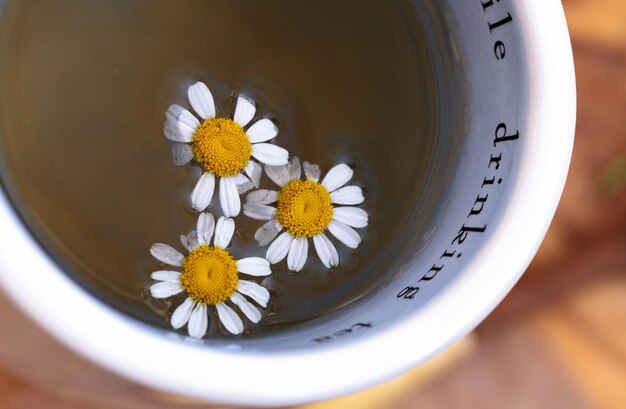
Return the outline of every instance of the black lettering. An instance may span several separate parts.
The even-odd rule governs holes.
[[[349,334],[356,330],[363,328],[371,328],[373,324],[369,323],[356,323],[349,328],[341,330],[335,333],[331,336],[326,336],[314,339],[310,342],[316,342],[321,343],[325,342],[330,341],[334,338],[341,337]]]
[[[454,250],[451,252],[450,252],[448,250],[444,251],[444,252],[440,258],[447,257],[451,257],[455,255],[456,251]]]
[[[518,139],[519,137],[519,131],[512,135],[506,135],[507,129],[505,124],[504,123],[500,123],[497,127],[495,132],[494,147],[498,144],[497,143],[509,141]],[[498,134],[501,133],[501,135]]]
[[[485,197],[478,195],[470,212],[468,216],[469,217],[471,216],[480,214],[482,212],[484,205],[485,202],[487,201],[488,195],[485,195]],[[478,209],[476,209],[476,204],[480,205]]]
[[[458,234],[452,241],[452,244],[462,244],[467,238],[470,232],[471,233],[484,233],[486,229],[486,225],[485,225],[481,227],[468,227],[464,225],[463,225]]]
[[[412,287],[408,286],[410,287],[406,287],[403,289],[398,293],[397,298],[412,299],[413,299],[415,295],[419,292],[419,287]]]
[[[501,41],[497,41],[494,45],[494,53],[497,60],[500,60],[504,58],[506,54],[505,44]]]
[[[494,23],[490,23],[488,22],[489,31],[492,33],[495,29],[512,21],[512,17],[510,13],[507,13],[507,16],[500,20]]]
[[[321,343],[329,341],[332,339],[330,336],[325,336],[323,337],[317,338],[311,341]]]
[[[495,177],[488,179],[485,177],[481,186],[481,188],[485,187],[485,185],[490,185],[494,184],[495,178]]]
[[[491,168],[492,163],[495,163],[495,169],[498,170],[500,166],[500,162],[502,158],[502,154],[500,154],[496,157],[495,157],[492,155],[490,155],[490,160],[488,166],[488,168]]]
[[[485,2],[481,2],[482,7],[484,12],[486,12],[487,8],[488,8],[494,4],[493,1],[494,0],[489,0]],[[499,2],[499,0],[496,0],[496,2]]]
[[[443,266],[444,265],[440,266],[433,265],[433,267],[420,279],[420,283],[422,281],[429,281],[433,279],[437,274],[440,271],[445,267]],[[432,273],[432,274],[429,273],[433,272]]]

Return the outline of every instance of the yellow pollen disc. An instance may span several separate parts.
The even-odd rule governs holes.
[[[279,193],[276,218],[289,233],[293,236],[310,238],[324,231],[332,220],[333,209],[329,192],[321,184],[309,180],[305,181],[298,180],[294,180],[285,185]]]
[[[186,256],[182,264],[183,270],[181,277],[181,284],[187,294],[193,301],[209,305],[216,305],[228,299],[235,291],[239,282],[237,269],[235,260],[231,257],[228,251],[210,246],[203,245],[198,247]]]
[[[252,151],[252,147],[250,142],[242,127],[230,119],[222,118],[213,118],[203,122],[197,130],[193,137],[192,144],[194,154],[194,158],[206,171],[221,177],[230,177],[236,175],[244,170],[250,159]]]

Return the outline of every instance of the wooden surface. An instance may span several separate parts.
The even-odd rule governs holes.
[[[626,188],[623,184],[626,159],[626,0],[566,0],[564,4],[571,31],[577,72],[578,104],[577,136],[569,179],[554,222],[534,262],[514,290],[488,319],[477,330],[471,338],[428,366],[377,388],[343,399],[316,405],[314,409],[331,408],[426,408],[433,409],[456,408],[514,408],[626,409]],[[97,402],[77,402],[40,390],[0,368],[0,409],[75,408],[105,409]],[[172,400],[172,408],[183,403]]]

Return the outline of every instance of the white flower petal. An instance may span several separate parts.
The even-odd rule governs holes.
[[[267,141],[277,136],[278,132],[277,126],[270,120],[266,118],[263,118],[252,125],[246,132],[247,135],[251,143],[253,144]]]
[[[164,123],[163,132],[166,138],[174,142],[183,142],[187,143],[191,142],[194,134],[191,130],[187,129],[186,132],[182,132],[177,120],[167,119]]]
[[[246,181],[240,184],[237,184],[237,191],[239,195],[245,194],[247,192],[253,189],[254,187],[253,183],[250,180],[246,179]]]
[[[206,209],[209,205],[212,199],[215,187],[215,177],[213,174],[204,172],[201,176],[195,186],[192,192],[191,197],[191,202],[194,209],[198,211],[202,211]]]
[[[195,127],[193,118],[195,118],[192,113],[187,110],[179,105],[175,104],[171,104],[165,112],[165,119],[169,121],[175,122],[179,122],[179,119],[183,118],[183,123],[185,123],[191,127]],[[196,122],[198,121],[196,118]]]
[[[193,122],[193,120],[197,121],[190,112],[183,110],[180,116],[183,120],[167,119],[164,124],[163,132],[167,139],[176,142],[190,143],[193,139],[197,127]]]
[[[167,138],[176,142],[191,142],[196,130],[200,124],[199,122],[192,113],[178,105],[172,104],[166,112],[166,119],[164,127],[164,133]]]
[[[160,281],[150,286],[150,292],[152,297],[161,299],[170,297],[178,294],[182,292],[183,288],[179,282]]]
[[[236,179],[235,180],[235,184],[239,195],[244,194],[254,188],[253,184],[247,177],[242,174],[238,174],[232,178]]]
[[[177,125],[181,140],[177,141],[180,142],[191,142],[195,133],[195,129],[189,127],[179,122]]]
[[[339,265],[339,256],[337,251],[335,247],[325,234],[321,233],[313,236],[313,243],[317,253],[320,259],[324,265],[328,268],[334,267]]]
[[[360,208],[350,206],[346,207],[335,207],[333,210],[333,220],[341,222],[349,226],[356,228],[362,228],[368,226],[368,216],[367,212]]]
[[[151,274],[151,278],[154,280],[160,281],[164,281],[176,283],[180,283],[180,279],[181,273],[176,271],[164,270],[158,270],[160,271],[156,271]]]
[[[245,280],[239,280],[237,291],[251,298],[252,299],[264,308],[267,307],[268,302],[270,297],[269,291],[265,288],[257,283]]]
[[[252,192],[247,195],[246,200],[246,204],[257,204],[266,205],[271,204],[276,202],[278,198],[278,193],[277,191],[261,189],[262,190],[257,190]]]
[[[261,318],[261,312],[252,304],[248,301],[239,293],[235,292],[230,298],[232,302],[240,308],[240,309],[249,320],[254,323],[258,323]]]
[[[190,104],[198,115],[205,120],[211,118],[215,117],[215,105],[213,96],[208,87],[203,82],[197,82],[188,88],[188,96]]]
[[[271,264],[275,264],[283,260],[287,255],[289,251],[290,245],[294,238],[287,232],[285,232],[277,237],[274,241],[268,248],[266,254],[266,258]]]
[[[170,322],[171,326],[175,329],[181,328],[188,322],[191,315],[194,304],[193,300],[188,297],[185,301],[175,309],[171,317]]]
[[[231,240],[235,230],[235,224],[232,218],[220,217],[217,222],[215,229],[214,246],[224,249],[228,246]]]
[[[243,210],[244,214],[249,217],[256,220],[268,220],[273,219],[275,215],[277,210],[273,207],[264,205],[245,203]]]
[[[175,104],[171,104],[168,108],[165,113],[166,120],[176,122],[181,113],[185,110],[182,106]]]
[[[356,249],[360,243],[361,239],[359,235],[355,230],[348,226],[340,222],[333,220],[328,226],[328,230],[340,241],[347,246],[351,248]]]
[[[287,166],[287,168],[289,176],[289,180],[291,181],[300,179],[301,175],[301,169],[300,161],[298,157],[293,157]]]
[[[282,187],[290,181],[289,171],[287,166],[272,166],[266,165],[264,168],[266,174],[273,182]]]
[[[193,231],[185,235],[181,235],[180,238],[181,243],[188,251],[189,252],[193,251],[199,244],[198,241],[198,235],[196,231]]]
[[[175,143],[171,145],[172,160],[175,166],[182,166],[188,163],[192,160],[194,155],[193,150],[190,145],[181,143]]]
[[[256,188],[258,188],[260,183],[260,181],[262,174],[262,169],[260,165],[256,162],[252,160],[251,159],[245,169],[245,173],[250,179]]]
[[[200,245],[209,245],[211,238],[213,235],[215,227],[215,223],[214,216],[210,213],[201,213],[198,218],[197,223],[197,240]]]
[[[337,165],[330,169],[324,178],[321,183],[330,193],[346,184],[353,176],[353,170],[347,165],[342,163]]]
[[[235,217],[240,214],[241,204],[235,181],[236,179],[232,177],[220,177],[219,196],[220,202],[223,213],[227,217]]]
[[[162,262],[174,266],[180,266],[184,258],[177,250],[168,245],[160,243],[156,243],[150,248],[150,252],[153,256],[153,257]]]
[[[321,174],[320,166],[312,164],[306,161],[303,162],[303,167],[305,174],[306,178],[315,182],[319,181]]]
[[[291,270],[298,272],[302,269],[306,261],[308,254],[308,242],[306,238],[301,237],[295,239],[291,242],[287,259],[288,267]]]
[[[277,166],[286,165],[288,161],[288,151],[278,146],[268,143],[257,143],[252,145],[252,156],[262,163],[266,165]]]
[[[245,127],[251,120],[255,116],[256,109],[254,101],[241,95],[238,97],[236,106],[233,118],[234,121],[242,127]]]
[[[364,197],[361,188],[357,186],[345,186],[338,189],[331,193],[330,194],[331,199],[333,204],[348,205],[359,205],[364,201]]]
[[[189,110],[183,109],[180,113],[177,120],[180,125],[185,126],[191,129],[195,132],[200,125],[199,121]]]
[[[248,257],[236,261],[236,265],[239,272],[245,274],[253,276],[267,276],[271,274],[270,263],[265,258],[259,257]]]
[[[188,333],[191,337],[199,339],[203,337],[206,333],[208,328],[208,323],[207,306],[203,304],[197,304],[191,313],[188,323]]]
[[[259,246],[265,246],[271,242],[277,235],[282,229],[281,224],[275,219],[273,219],[268,221],[259,228],[255,233],[254,237],[257,242]]]
[[[219,319],[224,326],[227,331],[235,335],[243,333],[243,323],[240,317],[229,307],[223,303],[221,303],[216,305],[217,310]]]

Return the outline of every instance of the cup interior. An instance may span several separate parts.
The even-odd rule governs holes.
[[[14,183],[30,172],[58,187],[95,183],[103,175],[92,166],[91,179],[71,172],[56,176],[46,168],[27,170],[43,161],[52,165],[98,163],[98,142],[116,127],[105,123],[107,131],[82,147],[54,151],[54,140],[38,147],[36,140],[20,136],[45,131],[38,121],[10,114],[18,105],[37,100],[36,88],[17,88],[29,74],[63,73],[67,60],[38,72],[36,63],[22,72],[0,63],[0,112],[3,198],[0,208],[0,222],[8,228],[0,236],[0,283],[9,296],[45,328],[84,355],[118,373],[154,387],[199,398],[258,405],[292,404],[333,396],[366,387],[420,363],[466,334],[485,317],[511,288],[528,264],[547,228],[562,189],[570,155],[574,116],[573,71],[567,31],[560,6],[512,2],[396,1],[391,7],[404,18],[404,30],[419,34],[425,63],[417,74],[433,81],[412,84],[428,93],[423,112],[418,102],[392,114],[377,102],[362,102],[365,112],[378,110],[410,122],[417,117],[431,137],[421,164],[416,166],[412,149],[422,136],[409,134],[395,154],[384,142],[368,153],[357,150],[353,136],[334,133],[345,145],[330,148],[333,160],[346,159],[362,172],[358,183],[370,184],[372,227],[366,234],[377,246],[362,246],[357,273],[343,281],[340,297],[326,304],[321,314],[286,321],[242,337],[215,336],[198,342],[168,329],[167,322],[144,313],[143,301],[123,303],[104,283],[87,279],[78,259],[68,259],[59,236],[72,237],[85,260],[102,260],[107,248],[81,243],[81,235],[94,239],[116,221],[112,216],[85,229],[67,217],[58,217],[56,228],[46,230],[45,218],[38,217],[44,210],[68,217],[66,208],[55,209],[47,199],[60,193],[45,184]],[[140,165],[166,184],[182,186],[175,194],[182,196],[196,175],[153,167],[150,162],[167,160],[157,144],[146,152],[120,141],[119,155],[128,149],[142,157]],[[270,77],[260,88],[236,83],[272,108],[294,113],[295,107],[309,106],[287,93],[271,95],[264,92],[280,81]],[[0,43],[6,61],[24,56],[7,53],[30,40],[11,25],[13,8],[6,6]],[[34,115],[44,116],[52,130],[62,129],[66,120],[42,109],[53,104],[59,94],[42,94],[40,103],[31,105]],[[83,199],[103,215],[124,212],[124,201],[105,202],[96,192],[112,189],[104,185]],[[122,245],[149,247],[152,236],[124,226],[119,228]],[[284,117],[285,139],[291,149],[303,149],[296,135],[303,130]],[[386,164],[383,173],[405,177],[409,185],[387,180],[375,170],[368,170],[369,163]],[[171,238],[188,214],[177,212],[163,234]],[[130,192],[134,176],[115,172],[116,184]],[[180,85],[170,85],[156,99],[162,102],[181,94]],[[208,75],[183,65],[170,84],[180,84],[189,72]],[[129,215],[149,223],[159,212],[147,210]],[[181,207],[181,201],[162,196],[161,210]],[[393,206],[388,204],[389,186],[402,190]],[[143,275],[150,271],[149,261],[138,261],[134,269]],[[66,113],[69,124],[81,105],[95,103],[88,98]],[[75,69],[81,87],[89,87],[89,76]],[[131,92],[126,97],[128,114],[138,108]],[[161,135],[146,131],[137,137],[144,143]],[[118,92],[138,86],[120,79]],[[86,209],[78,206],[74,217],[89,219]],[[228,108],[227,87],[216,92]],[[199,368],[214,367],[215,372],[199,378]],[[387,231],[384,223],[395,216],[400,221]],[[321,159],[326,152],[314,147],[307,151]],[[114,66],[100,75],[123,75]],[[162,116],[161,102],[147,109]],[[158,196],[162,191],[150,184],[145,190]],[[102,151],[103,159],[116,161],[114,153]],[[380,91],[379,102],[395,93],[392,84],[388,95]],[[354,94],[362,99],[370,94],[355,87]],[[75,54],[76,61],[91,51],[88,47]],[[244,397],[238,388],[241,384],[250,385]],[[26,162],[24,152],[41,155]],[[140,13],[128,4],[124,14]],[[27,277],[17,274],[26,268],[34,273]],[[53,89],[50,83],[42,80],[41,89]],[[35,56],[50,58],[46,48]],[[67,91],[68,99],[77,96],[76,89]],[[120,348],[109,348],[113,336]],[[296,381],[306,374],[307,386]]]
[[[198,166],[175,167],[170,157],[170,144],[162,135],[163,114],[171,102],[188,108],[187,87],[198,79],[211,85],[220,117],[233,114],[233,91],[255,99],[260,117],[269,116],[280,126],[276,142],[294,156],[319,165],[324,173],[338,162],[349,163],[356,173],[349,183],[361,186],[367,199],[362,207],[370,214],[369,228],[358,230],[363,242],[355,252],[329,236],[339,251],[340,265],[329,272],[319,261],[312,245],[308,262],[300,275],[287,272],[285,262],[273,266],[274,274],[262,283],[272,291],[272,302],[259,326],[250,324],[244,337],[236,339],[219,331],[216,314],[211,314],[211,329],[205,343],[216,346],[238,343],[244,348],[288,348],[281,340],[312,328],[324,329],[351,309],[363,309],[370,297],[386,287],[426,248],[445,214],[446,190],[455,175],[463,140],[465,86],[452,41],[432,5],[402,1],[381,5],[363,5],[355,16],[355,5],[278,6],[252,7],[237,3],[200,4],[174,14],[172,5],[165,1],[143,6],[150,19],[144,24],[136,18],[140,8],[103,6],[96,1],[84,4],[81,19],[64,3],[50,3],[32,7],[9,2],[4,17],[7,74],[4,89],[6,133],[0,139],[3,182],[10,200],[33,235],[70,278],[100,301],[148,325],[170,332],[169,313],[185,298],[162,301],[149,296],[150,272],[163,267],[147,252],[153,242],[164,242],[184,252],[178,237],[194,229],[197,215],[190,207],[189,196],[199,176]],[[241,215],[235,219],[237,234],[229,249],[234,257],[265,256],[265,250],[251,238],[262,223]],[[204,42],[203,34],[227,36],[237,48]],[[269,26],[253,42],[245,28],[251,25]],[[326,27],[321,33],[299,27],[324,18]],[[279,43],[287,57],[276,56],[266,43]],[[261,188],[277,189],[267,176],[261,179]],[[103,25],[120,27],[103,38]],[[217,218],[222,213],[216,201],[209,209]],[[245,69],[234,69],[244,54],[247,58]],[[95,46],[99,49],[91,60],[83,57]],[[195,23],[205,20],[212,30]],[[53,21],[67,19],[62,28]],[[180,36],[190,44],[181,48]]]

